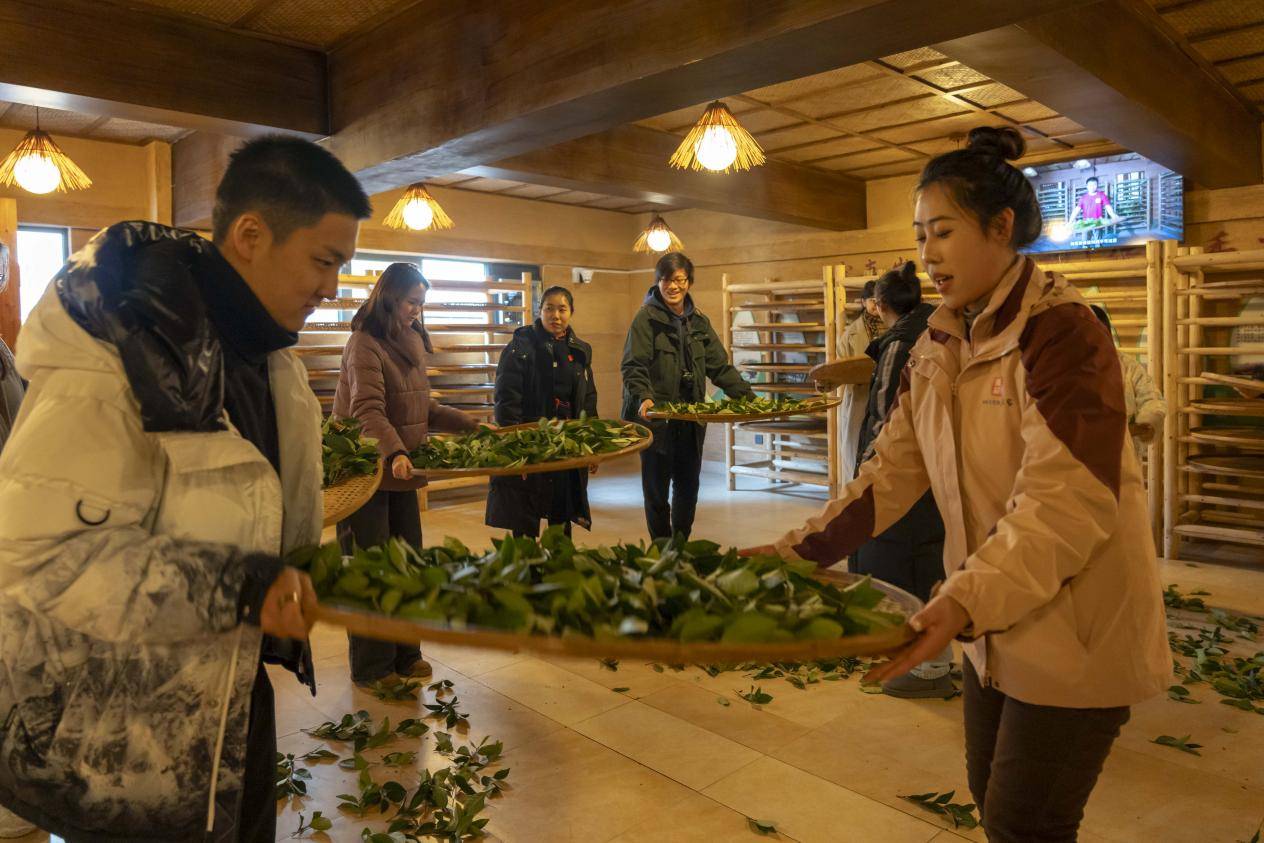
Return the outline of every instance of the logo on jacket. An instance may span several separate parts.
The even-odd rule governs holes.
[[[997,397],[1003,397],[1003,382],[1001,377],[996,377],[993,381],[991,391],[992,396]]]

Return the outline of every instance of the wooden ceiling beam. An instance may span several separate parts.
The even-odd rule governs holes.
[[[25,104],[246,136],[280,130],[314,138],[328,134],[325,56],[318,51],[281,44],[163,14],[91,0],[0,0],[0,98]]]
[[[1193,59],[1165,28],[1157,14],[1142,0],[1101,0],[1072,14],[1045,14],[1019,23],[933,45],[940,51],[1122,145],[1159,162],[1209,189],[1259,183],[1264,176],[1259,115],[1232,91],[1217,73]],[[1137,62],[1144,62],[1146,73],[1136,73]]]
[[[335,48],[330,55],[331,148],[373,192],[493,162],[717,98],[815,74],[1017,21],[1055,9],[1064,14],[1086,0],[966,0],[946,5],[940,0],[777,0],[754,4],[704,0],[683,4],[670,0],[615,4],[546,0],[501,4],[486,0],[457,4],[429,0],[409,8],[380,27]],[[670,37],[646,37],[670,22]]]
[[[722,175],[670,169],[667,161],[681,139],[668,133],[638,126],[624,126],[463,171],[468,174],[616,196],[654,204],[692,207],[751,217],[835,230],[847,230],[866,227],[864,183],[774,160],[752,171]]]

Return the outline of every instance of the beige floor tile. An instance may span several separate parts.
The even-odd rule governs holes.
[[[758,709],[741,700],[733,698],[732,694],[723,695],[687,682],[681,682],[643,698],[641,702],[717,735],[722,736],[764,754],[769,754],[808,732],[808,727],[783,719],[770,706]],[[727,706],[721,704],[721,700],[728,702]]]
[[[602,665],[601,660],[589,658],[565,658],[553,656],[539,656],[542,660],[608,688],[627,687],[629,691],[621,692],[632,699],[640,699],[665,688],[675,686],[678,682],[677,675],[671,671],[655,671],[648,663],[625,660],[617,661],[617,669],[613,671]]]
[[[761,757],[760,753],[639,702],[633,702],[574,725],[574,730],[662,774],[695,790],[700,790]]]
[[[527,654],[433,643],[427,642],[423,649],[423,656],[432,663],[439,662],[457,672],[469,677],[475,678],[486,672],[510,665],[529,658]]]
[[[692,791],[579,734],[567,730],[515,751],[507,763],[511,770],[511,787],[503,797],[489,804],[490,830],[509,843],[591,843],[611,840],[650,818],[665,807],[682,801]]]
[[[1134,706],[1131,720],[1123,729],[1117,744],[1143,755],[1184,767],[1194,773],[1209,773],[1219,775],[1264,792],[1264,717],[1220,704],[1222,697],[1206,685],[1190,686],[1192,696],[1202,701],[1199,705],[1171,702],[1165,695]],[[1192,741],[1203,745],[1200,757],[1152,743],[1153,739],[1164,734],[1180,737],[1189,734]]]
[[[1086,809],[1083,829],[1107,841],[1146,841],[1161,840],[1167,843],[1198,843],[1247,840],[1264,818],[1264,791],[1246,788],[1237,782],[1209,774],[1195,775],[1186,766],[1144,755],[1118,745],[1112,752]]]
[[[573,725],[601,713],[630,702],[629,698],[610,689],[549,663],[532,658],[480,675],[480,681],[507,697],[525,705],[537,712],[566,725]]]
[[[731,841],[770,841],[774,843],[787,843],[795,840],[782,830],[774,837],[757,833],[750,828],[746,816],[700,794],[692,793],[679,802],[662,807],[632,829],[614,838],[611,843],[644,843],[651,840],[655,843],[727,843]]]
[[[703,794],[745,815],[771,821],[792,837],[805,843],[853,841],[883,841],[889,843],[929,841],[939,830],[935,826],[772,758],[762,758],[707,788]]]

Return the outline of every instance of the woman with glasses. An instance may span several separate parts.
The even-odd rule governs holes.
[[[752,397],[753,391],[731,363],[708,318],[696,310],[689,292],[694,280],[694,265],[682,252],[664,254],[655,267],[655,279],[629,329],[621,366],[624,390],[623,417],[628,420],[646,422],[645,414],[659,402],[694,402],[704,400],[708,378],[732,398]],[[669,538],[679,533],[687,538],[692,530],[698,494],[705,426],[691,421],[649,421],[654,437],[653,445],[641,452],[642,480],[647,522],[651,538]]]

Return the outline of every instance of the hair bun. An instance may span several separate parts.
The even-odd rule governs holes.
[[[916,264],[911,260],[905,262],[900,269],[900,278],[906,282],[921,285],[917,275]]]
[[[982,126],[971,129],[967,141],[967,148],[1008,160],[1016,160],[1022,156],[1026,148],[1026,144],[1020,133],[1012,127],[992,127]]]

